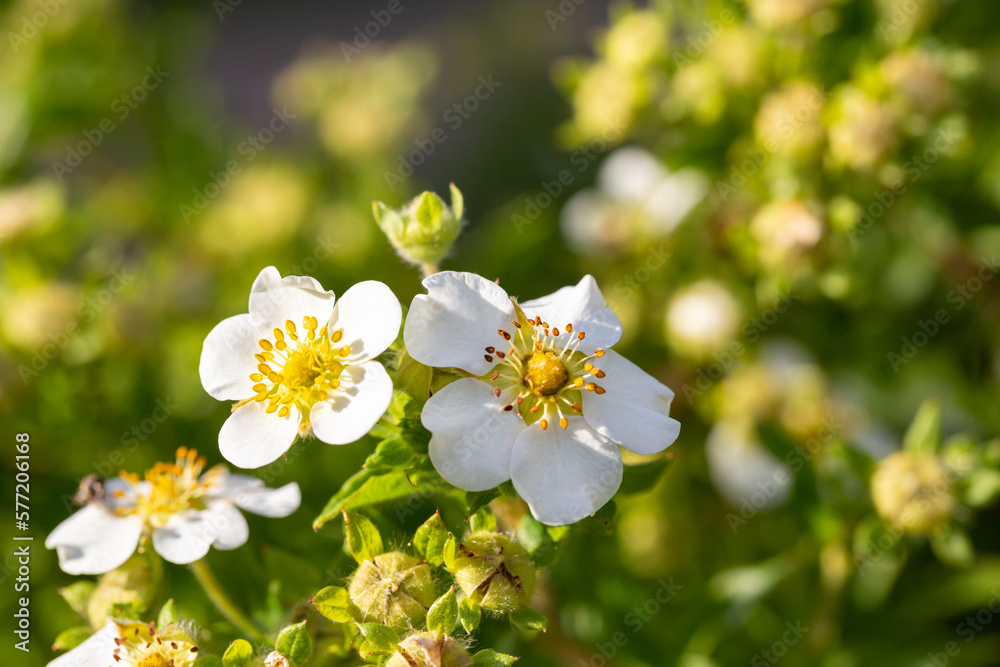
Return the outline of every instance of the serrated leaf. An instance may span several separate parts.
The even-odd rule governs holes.
[[[404,467],[414,456],[414,450],[401,438],[390,438],[382,441],[377,445],[375,451],[365,460],[364,467],[373,471],[379,471]]]
[[[500,495],[499,487],[480,492],[466,492],[466,500],[468,507],[467,516],[471,517],[482,508],[486,506],[494,499]]]
[[[240,667],[253,659],[254,655],[254,649],[250,642],[243,639],[237,639],[231,643],[224,653],[222,659],[224,667]]]
[[[499,653],[490,649],[480,651],[473,656],[473,667],[511,667],[520,658],[506,654]]]
[[[390,653],[394,651],[400,640],[397,634],[391,629],[383,625],[376,623],[358,623],[357,626],[367,643],[371,645],[372,650],[384,653]]]
[[[427,626],[430,631],[442,634],[450,634],[458,624],[458,603],[453,585],[449,590],[432,604],[427,613]]]
[[[510,621],[517,627],[523,630],[530,631],[546,631],[547,621],[545,616],[533,608],[523,605],[510,614]]]
[[[903,449],[916,453],[935,454],[940,440],[941,412],[940,404],[931,398],[923,402],[906,433],[903,440]]]
[[[90,626],[77,626],[65,630],[57,636],[52,645],[52,650],[70,650],[78,646],[92,635],[93,631]]]
[[[171,624],[175,624],[179,622],[180,618],[176,610],[173,598],[169,599],[161,608],[158,615],[156,623],[158,628],[163,628]]]
[[[440,566],[443,562],[443,550],[450,533],[441,518],[438,511],[433,515],[418,528],[414,536],[413,545],[420,555],[433,565]]]
[[[637,494],[647,492],[655,486],[671,463],[673,459],[662,457],[651,462],[639,465],[625,467],[622,483],[618,493],[626,495]]]
[[[432,493],[440,484],[440,478],[434,471],[398,471],[381,474],[364,469],[347,481],[343,487],[328,502],[319,516],[314,520],[313,529],[317,530],[345,510],[356,509],[384,502],[399,500],[417,493]]]
[[[284,627],[279,633],[275,643],[275,650],[287,657],[296,665],[303,665],[310,657],[312,650],[312,641],[305,621]]]
[[[87,611],[87,604],[97,585],[96,582],[81,580],[67,586],[58,588],[58,592],[74,612],[81,615],[86,615]]]
[[[495,531],[497,527],[496,518],[494,512],[487,506],[481,508],[469,517],[470,530],[473,532],[484,531]]]
[[[479,625],[482,613],[480,605],[471,598],[465,597],[459,604],[458,615],[462,626],[469,635],[474,632]]]
[[[354,613],[354,606],[346,589],[336,586],[328,586],[314,595],[311,602],[322,615],[332,621],[340,623],[352,622],[355,620]]]
[[[345,511],[343,514],[345,523],[346,543],[348,550],[359,564],[366,560],[370,560],[384,552],[383,541],[377,528],[371,520],[361,514],[352,514]]]

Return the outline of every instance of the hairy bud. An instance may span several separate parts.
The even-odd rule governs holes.
[[[536,569],[523,548],[509,536],[487,531],[479,531],[466,537],[458,547],[457,557],[450,568],[459,586],[465,594],[486,609],[502,613],[509,613],[528,602],[536,581]]]
[[[386,667],[472,667],[473,659],[465,648],[453,638],[447,635],[437,636],[433,633],[427,632],[422,632],[411,635],[399,643],[395,652],[386,663]]]
[[[396,630],[405,630],[409,625],[421,625],[428,608],[436,600],[435,588],[430,566],[415,557],[395,551],[379,555],[370,560],[364,560],[351,578],[348,590],[351,600],[363,614],[365,622],[378,622]]]

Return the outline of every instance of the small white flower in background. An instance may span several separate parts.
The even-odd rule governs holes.
[[[705,357],[728,346],[738,333],[740,317],[739,305],[726,287],[720,283],[710,280],[703,280],[677,290],[668,305],[666,316],[666,330],[668,343],[680,353],[697,358]]]
[[[154,625],[137,622],[118,622],[109,619],[102,628],[74,649],[48,663],[47,667],[103,667],[108,664],[117,667],[191,667],[198,656],[198,648],[188,634],[171,624],[157,632]]]
[[[790,468],[776,457],[751,435],[754,424],[740,420],[725,420],[715,423],[706,440],[706,452],[711,480],[717,491],[730,505],[743,509],[745,505],[757,510],[773,508],[782,505],[790,494],[794,480],[794,474]]]
[[[84,507],[57,526],[46,539],[45,547],[57,550],[60,566],[68,574],[101,574],[119,567],[133,554],[143,538],[149,536],[158,555],[173,563],[186,564],[203,558],[212,546],[224,550],[236,549],[248,540],[248,525],[238,508],[272,518],[289,516],[301,503],[300,489],[294,482],[277,489],[267,488],[262,480],[244,475],[230,474],[224,466],[216,466],[202,474],[205,462],[194,450],[181,447],[174,463],[158,463],[146,473],[144,479],[124,473],[118,477],[90,484]]]
[[[705,196],[709,188],[708,180],[700,171],[686,168],[671,174],[653,155],[638,147],[623,147],[611,154],[599,168],[597,188],[579,191],[567,201],[561,213],[561,227],[570,246],[579,252],[590,253],[621,249],[632,244],[636,238],[656,239],[668,236]]]
[[[572,523],[593,514],[613,496],[622,482],[623,466],[619,445],[639,454],[653,454],[669,446],[678,436],[680,424],[668,416],[674,392],[611,349],[620,340],[622,328],[591,276],[545,297],[518,304],[498,285],[473,273],[441,272],[422,281],[429,294],[415,296],[406,321],[404,339],[409,354],[423,365],[458,368],[472,375],[449,384],[429,398],[422,413],[422,424],[433,433],[428,452],[438,472],[449,482],[468,491],[488,490],[510,479],[539,521],[552,526]]]
[[[311,277],[288,276],[283,278],[273,266],[261,271],[250,290],[249,312],[223,320],[210,332],[204,343],[199,370],[204,388],[216,399],[238,401],[219,435],[221,453],[228,461],[242,468],[256,468],[275,461],[291,447],[297,436],[312,435],[329,444],[347,444],[364,437],[383,415],[392,398],[392,382],[386,370],[375,360],[397,337],[403,313],[397,299],[386,285],[372,280],[353,285],[339,300]]]

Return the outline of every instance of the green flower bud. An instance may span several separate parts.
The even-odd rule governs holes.
[[[152,571],[146,557],[136,554],[118,568],[100,576],[97,586],[87,602],[86,613],[88,621],[95,630],[103,626],[113,605],[130,605],[139,613],[145,610],[156,594]]]
[[[429,607],[436,599],[435,587],[430,566],[417,558],[397,551],[380,554],[369,560],[363,561],[351,578],[348,590],[350,599],[361,612],[365,622],[383,624],[395,630],[404,630],[411,625],[421,625]]]
[[[951,482],[945,469],[933,455],[902,451],[891,455],[880,463],[871,481],[871,491],[874,504],[879,514],[884,520],[910,534],[925,535],[948,523],[956,503]]]
[[[503,534],[486,531],[480,531],[467,536],[459,546],[457,556],[450,568],[458,585],[466,595],[486,609],[501,613],[509,613],[528,602],[536,582],[536,569],[525,550],[512,538]]]
[[[448,253],[461,230],[464,207],[462,193],[452,183],[451,188],[452,206],[448,207],[438,195],[426,191],[399,209],[391,209],[381,202],[373,202],[373,211],[376,222],[385,234],[402,259],[414,265],[428,270],[436,267]]]
[[[448,635],[439,636],[429,632],[422,632],[411,635],[399,643],[396,650],[387,662],[385,667],[472,667],[473,659],[466,649],[458,642]]]

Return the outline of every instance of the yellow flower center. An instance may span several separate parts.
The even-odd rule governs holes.
[[[168,625],[162,633],[156,633],[154,624],[129,623],[118,625],[119,636],[115,639],[116,647],[113,654],[114,665],[125,667],[192,667],[197,657],[198,647],[192,643],[188,636]]]
[[[517,408],[526,424],[538,423],[544,431],[551,421],[557,421],[563,429],[568,427],[567,414],[582,413],[581,399],[583,390],[600,395],[605,393],[605,389],[592,380],[606,377],[605,372],[593,365],[592,361],[604,355],[605,351],[600,349],[590,356],[578,351],[579,343],[585,339],[585,331],[575,331],[572,323],[566,324],[562,331],[557,327],[551,327],[539,317],[528,318],[515,301],[518,319],[513,321],[514,333],[503,330],[496,331],[503,340],[502,347],[489,346],[485,348],[485,359],[489,362],[499,359],[499,363],[485,379],[493,385],[495,397],[506,396],[510,401],[501,408],[507,412]]]
[[[135,502],[116,506],[115,511],[120,514],[139,514],[153,527],[163,526],[172,515],[190,508],[201,508],[201,499],[214,482],[216,477],[222,470],[221,466],[211,469],[205,476],[201,477],[206,461],[205,457],[199,457],[196,450],[181,447],[177,450],[175,462],[161,462],[154,465],[144,476],[145,486],[140,486],[140,477],[133,473],[120,472],[120,476],[131,484],[135,493]],[[119,501],[127,494],[118,489],[114,494]]]
[[[254,383],[253,388],[256,394],[251,400],[268,403],[266,411],[285,418],[290,412],[290,405],[295,405],[306,418],[315,402],[327,400],[332,392],[340,387],[340,377],[346,365],[344,360],[351,352],[349,345],[340,345],[344,330],[337,330],[330,335],[326,327],[320,328],[316,317],[304,316],[302,324],[305,331],[300,334],[294,322],[286,320],[285,331],[275,327],[273,340],[264,338],[259,341],[260,351],[254,355],[258,362],[257,371],[249,376]]]

